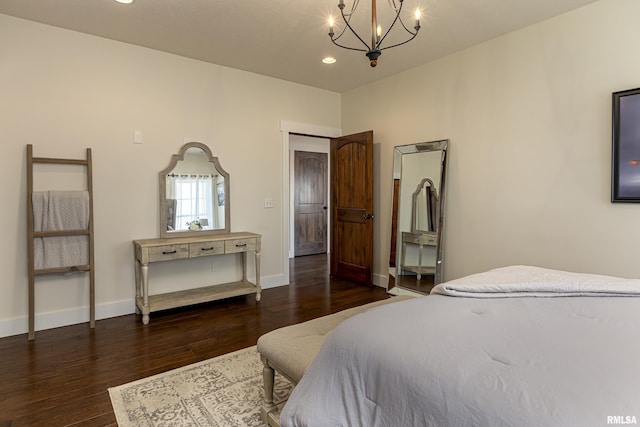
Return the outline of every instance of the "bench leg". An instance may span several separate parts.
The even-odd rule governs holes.
[[[274,403],[274,388],[275,372],[273,368],[269,366],[268,361],[264,358],[262,358],[264,366],[263,371],[264,393],[264,403],[261,409],[261,417],[264,423],[270,426],[269,419],[269,414],[277,409],[277,407]]]

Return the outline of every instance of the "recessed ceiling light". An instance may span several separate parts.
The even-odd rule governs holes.
[[[322,62],[326,64],[332,64],[336,62],[336,59],[332,57],[326,57],[322,59]]]
[[[134,0],[116,0],[117,2],[125,4],[129,4],[133,3]]]

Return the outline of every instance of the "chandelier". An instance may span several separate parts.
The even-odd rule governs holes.
[[[329,34],[331,40],[335,45],[346,49],[364,52],[369,59],[371,67],[377,66],[377,61],[383,50],[399,46],[407,43],[416,37],[420,28],[420,11],[418,8],[415,13],[415,24],[412,31],[408,28],[401,16],[404,0],[387,0],[393,13],[393,18],[390,25],[384,34],[382,34],[382,27],[378,24],[376,0],[371,0],[371,41],[369,45],[356,31],[351,24],[351,20],[357,9],[359,4],[359,0],[352,0],[352,6],[345,11],[346,6],[343,0],[339,0],[338,7],[345,25],[336,37],[334,30],[334,21],[333,16],[329,18],[330,29]],[[388,46],[383,46],[383,43],[391,31],[398,22],[404,31],[405,40]],[[347,29],[361,42],[364,47],[352,47],[341,44],[340,39],[345,33]]]

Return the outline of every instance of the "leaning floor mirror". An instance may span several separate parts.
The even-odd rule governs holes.
[[[388,292],[401,294],[401,290],[426,294],[437,284],[441,282],[443,265],[442,246],[445,211],[445,186],[448,140],[396,146],[394,151],[390,254],[389,263],[389,279]]]

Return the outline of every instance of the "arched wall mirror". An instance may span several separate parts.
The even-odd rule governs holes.
[[[208,234],[229,233],[230,229],[229,188],[229,175],[221,166],[218,158],[213,156],[211,150],[204,144],[197,142],[189,142],[181,147],[178,153],[172,156],[169,166],[159,173],[160,213],[160,233],[162,238],[181,237]]]
[[[442,282],[442,239],[444,224],[445,181],[448,140],[403,145],[394,147],[393,187],[392,194],[392,223],[389,266],[389,292],[395,287],[421,293],[429,293],[434,285]]]

